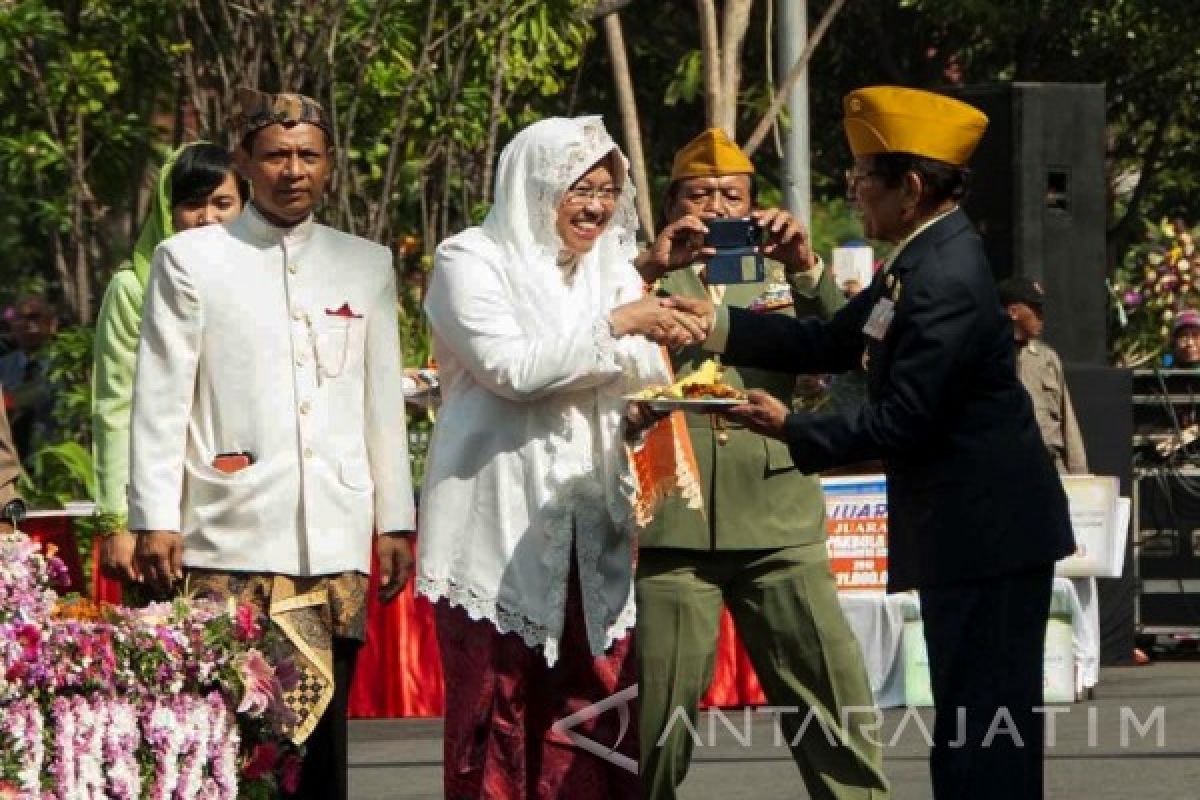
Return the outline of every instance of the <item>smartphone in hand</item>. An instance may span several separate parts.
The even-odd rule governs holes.
[[[758,224],[752,218],[717,218],[704,222],[709,231],[705,236],[704,244],[715,249],[716,253],[708,260],[705,272],[708,284],[726,284],[759,282],[765,279],[765,266],[761,252],[762,232]]]

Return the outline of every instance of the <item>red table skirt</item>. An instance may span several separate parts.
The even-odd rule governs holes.
[[[70,516],[52,516],[28,518],[20,524],[20,531],[28,535],[32,540],[41,544],[44,552],[57,556],[65,565],[68,577],[68,586],[58,587],[57,591],[63,595],[74,592],[82,595],[87,594],[88,588],[83,579],[80,555],[71,525]]]
[[[359,656],[356,676],[350,695],[350,716],[358,718],[434,717],[443,715],[445,693],[432,606],[426,599],[415,597],[411,583],[391,604],[381,604],[376,597],[377,573],[373,568],[368,596],[369,610],[367,640]],[[737,637],[727,611],[722,617],[713,683],[703,701],[705,706],[732,707],[765,703],[765,698],[748,658]],[[120,601],[120,586],[104,578],[93,569],[93,597],[111,602]]]

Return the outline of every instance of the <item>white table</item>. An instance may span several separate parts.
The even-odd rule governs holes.
[[[911,592],[889,595],[878,592],[841,592],[839,599],[847,619],[861,645],[870,682],[876,702],[882,709],[905,705],[905,662],[903,650],[906,618],[919,618],[919,601],[916,594]],[[1094,579],[1075,579],[1054,577],[1055,602],[1068,606],[1071,622],[1077,694],[1094,686],[1098,676],[1099,637],[1095,585]]]

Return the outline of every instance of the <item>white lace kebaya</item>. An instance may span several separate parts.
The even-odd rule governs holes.
[[[632,265],[636,219],[627,163],[597,117],[545,119],[521,131],[500,155],[494,205],[483,224],[447,239],[439,246],[425,306],[432,329],[444,400],[430,446],[421,506],[416,588],[431,600],[443,599],[541,649],[548,664],[557,662],[572,549],[574,543],[590,649],[598,656],[633,625],[633,481],[622,434],[624,394],[668,379],[659,348],[640,337],[613,338],[607,316],[614,307],[642,297],[642,281]],[[556,211],[565,191],[610,152],[623,189],[609,224],[587,255],[571,258],[555,229]]]

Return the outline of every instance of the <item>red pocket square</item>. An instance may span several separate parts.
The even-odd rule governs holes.
[[[362,315],[357,313],[352,310],[348,303],[343,303],[337,310],[325,309],[326,315],[344,318],[361,319]]]

